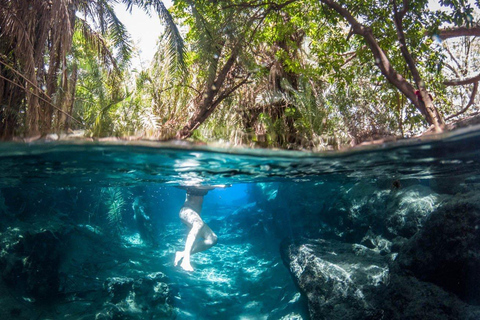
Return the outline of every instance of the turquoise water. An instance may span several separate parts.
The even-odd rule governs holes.
[[[108,186],[132,186],[140,184],[157,183],[163,186],[174,186],[186,184],[253,183],[279,181],[293,181],[298,182],[321,181],[335,177],[350,179],[376,178],[380,175],[408,179],[427,179],[454,174],[467,174],[478,171],[477,155],[478,132],[466,131],[443,139],[424,142],[412,140],[407,143],[390,144],[337,153],[326,153],[322,154],[280,151],[240,149],[224,149],[148,142],[140,143],[41,143],[23,145],[4,143],[1,147],[1,187],[7,187],[20,183],[51,183],[58,186],[79,186],[89,184]]]
[[[411,268],[396,261],[422,232],[422,228],[443,204],[463,194],[476,194],[480,180],[480,131],[468,130],[438,139],[415,141],[365,148],[346,152],[317,154],[296,152],[215,148],[150,142],[132,143],[41,142],[29,144],[3,143],[0,147],[0,225],[1,239],[0,270],[2,274],[0,297],[2,319],[301,319],[382,318],[379,312],[402,319],[402,313],[380,303],[369,291],[391,290],[389,276],[396,279],[398,268]],[[178,214],[185,200],[185,190],[177,187],[227,184],[228,188],[211,190],[204,198],[202,217],[218,237],[218,243],[210,249],[192,256],[193,273],[172,264],[175,252],[183,248],[189,229],[181,223]],[[309,260],[344,270],[350,280],[342,282],[324,270],[305,282],[292,262],[298,261],[285,254],[286,243],[294,238],[297,243],[328,243],[329,252],[317,254]],[[348,267],[325,256],[329,254],[341,255],[340,245],[346,245],[378,254],[368,264],[378,263],[382,273],[369,274],[365,283],[355,282],[355,260]],[[415,278],[456,297],[449,305],[462,305],[450,313],[471,308],[474,315],[479,300],[476,293],[425,277],[414,269]],[[347,304],[356,299],[362,300],[366,311],[359,317],[360,307]],[[322,291],[326,283],[342,283],[326,293]],[[414,316],[432,319],[439,315],[432,312]],[[346,287],[356,287],[354,297],[350,297]],[[317,288],[318,279],[330,279]],[[307,273],[309,267],[303,266],[300,272]]]

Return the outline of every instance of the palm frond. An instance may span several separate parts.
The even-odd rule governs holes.
[[[144,71],[141,71],[138,75],[136,79],[136,89],[139,91],[143,90],[145,87],[147,83],[152,81],[150,76],[148,72]]]
[[[107,42],[101,34],[93,30],[88,23],[88,22],[81,18],[77,17],[75,27],[77,31],[81,33],[83,37],[84,43],[87,47],[97,52],[98,57],[102,59],[106,67],[112,67],[117,70],[119,69],[117,62],[113,54],[108,46]]]
[[[109,36],[113,43],[114,48],[117,50],[119,56],[119,60],[125,63],[129,62],[132,56],[132,45],[131,38],[128,32],[123,24],[118,18],[115,13],[113,8],[106,3],[104,7],[105,11],[105,16],[107,20],[108,26]]]
[[[172,63],[172,70],[177,71],[185,72],[186,70],[185,53],[186,55],[183,39],[170,13],[163,3],[162,1],[155,1],[153,4],[159,16],[163,21],[165,25],[165,30],[164,37],[168,46],[168,52],[171,58]]]
[[[171,70],[175,73],[183,74],[186,70],[186,65],[185,58],[186,52],[183,39],[176,25],[172,16],[162,1],[156,0],[122,0],[122,3],[126,5],[127,10],[131,10],[134,5],[144,10],[148,15],[151,7],[155,10],[165,27],[164,38],[168,40],[166,43],[168,47],[168,51],[171,58]]]
[[[149,136],[153,136],[157,131],[159,128],[159,124],[160,120],[158,116],[154,115],[156,114],[149,108],[144,110],[140,116],[140,119],[142,128],[145,132],[145,134]]]

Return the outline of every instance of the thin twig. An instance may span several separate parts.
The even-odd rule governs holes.
[[[227,97],[240,87],[248,82],[250,74],[246,76],[246,78],[241,81],[228,90],[223,92],[219,95],[219,98],[212,104],[218,104]]]
[[[445,66],[445,67],[451,71],[456,75],[454,76],[460,77],[460,76],[455,68],[453,68],[450,64],[446,63]]]
[[[28,77],[27,77],[21,73],[14,67],[1,60],[0,59],[0,63],[7,67],[8,68],[16,74],[22,78],[31,85],[31,86],[40,91],[42,91],[38,86],[28,79]],[[51,99],[45,92],[44,94],[50,99]],[[3,54],[0,54],[0,56],[5,57]]]
[[[469,70],[469,66],[468,63],[470,55],[471,41],[468,39],[464,39],[464,43],[467,48],[466,49],[466,56],[464,60],[465,62],[465,74],[468,74]],[[474,39],[476,38],[475,36]]]
[[[342,68],[355,58],[356,58],[357,54],[355,52],[353,55],[346,59],[342,65],[339,67]]]
[[[457,60],[450,50],[449,46],[447,45],[444,46],[444,47],[452,60],[454,61],[457,66],[460,70],[462,69],[459,62]]]

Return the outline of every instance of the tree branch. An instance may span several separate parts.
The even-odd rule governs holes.
[[[403,7],[401,11],[399,12],[398,13],[400,21],[402,21],[409,9],[409,5],[408,0],[403,0]],[[395,0],[392,2],[394,3],[395,11],[397,11],[397,7],[396,2]]]
[[[457,79],[444,81],[443,84],[447,86],[457,86],[470,84],[475,83],[480,81],[480,73],[477,75],[469,78],[463,79]]]
[[[367,43],[375,59],[376,64],[380,69],[382,73],[390,83],[406,96],[423,115],[429,124],[435,126],[435,131],[442,132],[443,121],[439,113],[433,105],[427,91],[419,87],[421,96],[423,100],[419,99],[415,93],[415,88],[400,74],[395,70],[385,52],[380,46],[371,29],[358,22],[352,14],[340,4],[333,0],[319,0],[338,13],[350,23],[354,33],[362,36]],[[406,1],[404,1],[403,11],[397,12],[395,3],[395,15],[396,25],[399,21],[401,26],[402,13],[409,9]],[[409,65],[412,62],[411,56],[403,54]],[[403,41],[404,50],[402,47],[402,54],[406,48],[405,41]],[[423,82],[417,78],[417,86]],[[403,36],[403,30],[400,28],[402,32],[399,36]],[[426,104],[422,101],[430,102]]]
[[[418,89],[419,99],[418,104],[422,106],[421,110],[423,109],[428,122],[434,125],[436,131],[441,131],[441,126],[443,126],[443,120],[433,104],[432,98],[427,91],[425,84],[421,77],[415,62],[407,46],[405,34],[403,28],[403,20],[409,8],[408,5],[408,0],[403,0],[403,7],[401,11],[399,11],[395,0],[393,0],[394,18],[394,22],[396,27],[397,37],[400,44],[400,49],[403,57],[412,75]]]
[[[403,19],[408,9],[408,5],[403,7],[402,11],[399,12],[396,4],[396,0],[393,1],[394,11],[394,22],[396,26],[397,37],[400,44],[400,49],[403,56],[411,72],[413,77],[416,84],[420,87],[422,83],[422,80],[419,73],[415,63],[408,49],[406,42],[405,35],[403,29]]]
[[[354,55],[353,53],[349,58],[348,57],[340,67],[341,68],[342,68],[355,58],[357,57],[357,55],[354,51]]]
[[[445,62],[445,67],[451,71],[456,75],[454,76],[460,77],[460,76],[456,69],[451,66],[450,64],[446,63]]]
[[[448,45],[447,45],[445,46],[444,46],[446,50],[453,62],[457,65],[458,69],[462,69],[459,62],[458,61],[452,53],[451,50],[450,50]]]
[[[456,37],[469,36],[480,36],[480,26],[476,26],[471,28],[465,27],[460,27],[444,29],[438,30],[438,34],[437,32],[438,37],[443,40]]]
[[[475,82],[473,87],[469,102],[468,103],[462,110],[457,113],[446,118],[447,121],[464,113],[473,105],[475,101],[475,97],[477,93],[478,89],[478,82]]]
[[[219,96],[219,98],[215,100],[212,104],[215,106],[217,105],[244,84],[248,82],[250,75],[249,73],[246,78],[242,80],[227,91],[222,92]]]
[[[320,1],[336,11],[348,21],[352,27],[353,33],[363,36],[369,47],[375,59],[376,64],[380,69],[382,73],[387,79],[391,83],[401,91],[424,115],[426,110],[421,110],[421,106],[418,106],[417,96],[415,94],[415,88],[401,75],[393,68],[386,54],[380,46],[373,35],[372,30],[359,23],[352,15],[350,12],[334,1],[330,0],[320,0]]]

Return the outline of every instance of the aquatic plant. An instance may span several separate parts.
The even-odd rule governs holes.
[[[120,231],[122,228],[122,215],[125,204],[125,201],[122,194],[121,190],[118,188],[102,188],[102,193],[101,191],[102,197],[105,205],[108,210],[106,214],[107,220],[110,226],[116,231]]]

